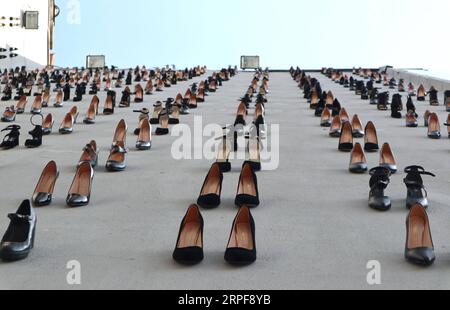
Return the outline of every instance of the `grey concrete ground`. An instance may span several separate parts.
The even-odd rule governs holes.
[[[18,149],[0,152],[0,180],[2,187],[0,227],[3,233],[8,224],[7,213],[14,212],[22,200],[31,196],[42,169],[49,160],[56,159],[61,171],[52,206],[38,210],[38,225],[36,247],[27,260],[12,264],[0,263],[0,289],[446,289],[450,289],[449,182],[450,166],[447,162],[450,151],[448,138],[437,141],[426,139],[426,128],[406,129],[402,121],[390,119],[387,112],[380,112],[348,91],[320,76],[323,88],[332,90],[350,114],[358,112],[363,122],[374,120],[379,130],[380,142],[390,141],[400,167],[419,163],[439,176],[435,179],[425,178],[432,204],[429,212],[438,259],[435,265],[427,270],[410,265],[403,260],[406,211],[404,204],[406,193],[402,172],[393,177],[387,193],[395,200],[392,211],[378,214],[367,207],[369,175],[355,176],[347,172],[349,155],[337,152],[337,140],[330,138],[309,109],[298,88],[287,73],[272,73],[266,120],[271,124],[280,124],[280,167],[274,171],[265,171],[258,174],[262,204],[254,213],[257,227],[258,262],[248,268],[233,268],[224,263],[223,256],[236,210],[234,203],[241,162],[233,162],[233,172],[225,176],[222,206],[216,210],[202,212],[205,219],[205,261],[197,267],[179,267],[171,258],[181,220],[188,206],[196,200],[211,162],[205,160],[189,161],[174,161],[170,152],[174,137],[154,137],[154,149],[143,153],[132,150],[135,138],[130,131],[128,136],[130,149],[128,170],[118,174],[107,174],[103,168],[116,124],[123,116],[132,131],[137,124],[137,116],[129,108],[109,117],[99,116],[96,126],[77,125],[73,135],[65,137],[55,134],[46,138],[43,147],[36,150]],[[102,152],[94,183],[91,206],[79,209],[67,209],[64,203],[82,148],[91,139],[98,139]],[[208,98],[207,102],[189,116],[183,118],[183,122],[192,126],[194,115],[204,115],[204,123],[231,123],[234,119],[238,97],[244,93],[251,79],[250,73],[241,73]],[[382,285],[373,288],[367,284],[367,262],[378,259],[382,268]],[[66,263],[78,259],[82,268],[82,286],[68,286]],[[146,99],[144,103],[135,107],[150,106],[156,101],[186,90],[186,82]],[[71,105],[61,110],[49,108],[59,123]],[[17,119],[24,126],[22,139],[30,128],[27,114]],[[378,165],[378,155],[367,155],[371,166]],[[86,111],[90,95],[79,106],[82,112]],[[439,111],[443,123],[447,115],[442,107],[432,109]],[[428,106],[421,102],[418,109],[421,115]]]

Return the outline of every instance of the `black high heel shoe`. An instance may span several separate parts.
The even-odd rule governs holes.
[[[436,177],[433,173],[427,172],[423,167],[419,166],[410,166],[404,169],[407,175],[404,182],[407,187],[407,191],[406,208],[411,209],[414,205],[419,204],[427,209],[429,205],[427,197],[427,192],[425,188],[423,180],[421,176],[424,175]]]
[[[344,152],[350,152],[352,151],[354,146],[353,141],[354,143],[353,136],[353,131],[350,123],[349,122],[345,122],[342,126],[340,139],[339,142],[339,148],[338,146],[339,151]]]
[[[0,145],[0,148],[7,150],[17,147],[19,144],[20,131],[21,127],[17,125],[12,125],[2,130],[2,132],[9,131],[9,133],[5,136],[3,141]]]
[[[250,210],[248,207],[241,207],[234,221],[225,255],[225,261],[232,265],[243,266],[252,264],[257,260],[256,241],[256,235],[255,222]]]
[[[253,208],[259,207],[260,203],[257,178],[256,174],[253,169],[251,163],[245,162],[243,166],[239,181],[236,198],[235,200],[235,204],[240,207],[245,206]]]
[[[33,123],[33,116],[30,121],[33,126],[35,126],[35,128],[31,131],[29,133],[32,137],[32,139],[30,139],[26,140],[25,145],[28,148],[36,148],[41,146],[42,144],[42,138],[44,134],[43,128],[42,125],[37,125]],[[43,116],[41,115],[40,115],[42,119],[43,122]]]
[[[204,220],[197,205],[191,205],[181,223],[181,224],[176,247],[173,254],[173,259],[180,264],[189,265],[194,265],[199,263],[204,260],[203,243]]]
[[[94,170],[89,162],[84,162],[78,166],[77,171],[71,186],[68,193],[66,200],[67,205],[72,208],[86,206],[89,204],[91,195],[93,179],[94,179]]]
[[[367,152],[377,152],[379,149],[379,145],[377,131],[375,126],[372,121],[368,122],[365,128],[365,145],[364,150]]]
[[[424,207],[419,204],[415,204],[411,209],[406,222],[407,230],[407,239],[405,249],[405,259],[411,263],[422,266],[429,266],[433,264],[436,258],[429,220],[427,213]]]
[[[370,170],[371,179],[370,182],[370,188],[371,188],[369,196],[369,207],[376,210],[381,211],[386,211],[390,210],[391,206],[392,206],[391,199],[385,195],[385,190],[390,182],[391,171],[389,169],[382,167],[377,167]]]
[[[200,207],[208,209],[217,208],[221,203],[221,196],[223,179],[223,175],[219,164],[215,162],[212,166],[203,184],[197,203]]]
[[[42,207],[50,205],[52,201],[54,189],[56,184],[56,182],[59,176],[59,172],[56,164],[53,160],[46,165],[43,171],[36,187],[32,199],[34,207]]]
[[[22,260],[27,258],[34,245],[36,225],[37,220],[35,212],[29,200],[25,200],[21,205],[16,213],[7,215],[12,220],[0,244],[0,258],[4,261],[10,262]]]

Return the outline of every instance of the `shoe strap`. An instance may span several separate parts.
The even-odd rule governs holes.
[[[89,155],[91,159],[95,159],[97,155],[97,154],[92,145],[91,144],[87,144],[84,148],[83,151],[84,151]]]
[[[406,168],[405,169],[405,173],[415,175],[426,175],[434,177],[436,177],[436,175],[430,172],[427,172],[423,167],[414,165],[415,166],[410,166]]]
[[[32,217],[30,216],[18,214],[12,213],[13,214],[9,214],[8,217],[11,221],[15,222],[24,223],[28,223],[32,221]]]
[[[124,148],[118,144],[116,143],[115,142],[112,146],[112,153],[121,153],[125,154],[128,153],[128,149]]]

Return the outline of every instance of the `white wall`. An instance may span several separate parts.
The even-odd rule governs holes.
[[[0,0],[0,16],[6,16],[8,20],[0,22],[10,24],[9,17],[21,17],[23,11],[39,11],[39,30],[27,30],[21,27],[0,27],[0,47],[6,48],[15,47],[19,49],[16,53],[21,55],[15,58],[8,58],[0,61],[0,69],[7,68],[12,68],[24,65],[29,68],[33,68],[47,65],[48,43],[48,8],[49,4],[48,0]],[[9,53],[2,53],[2,55],[9,55]]]

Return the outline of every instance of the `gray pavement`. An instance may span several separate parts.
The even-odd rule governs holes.
[[[233,203],[242,162],[234,161],[232,173],[225,175],[222,206],[216,210],[203,212],[205,223],[205,261],[198,266],[186,268],[175,264],[171,258],[181,220],[188,206],[196,200],[211,163],[207,160],[177,161],[171,157],[171,146],[176,137],[154,137],[153,148],[150,152],[134,152],[135,137],[131,134],[137,124],[137,115],[130,109],[120,110],[112,117],[99,116],[97,124],[92,127],[78,124],[73,135],[63,137],[56,133],[44,139],[44,146],[36,150],[18,149],[0,152],[0,179],[3,199],[0,208],[0,229],[2,234],[8,225],[7,213],[15,212],[21,201],[31,196],[42,169],[49,160],[56,160],[61,170],[52,206],[38,210],[38,225],[35,248],[27,260],[12,264],[0,263],[0,289],[450,289],[449,186],[450,165],[447,164],[450,148],[447,138],[437,141],[427,140],[425,128],[405,129],[403,121],[390,119],[388,112],[380,112],[345,89],[318,75],[324,90],[332,90],[350,114],[358,113],[364,123],[372,119],[378,127],[380,142],[390,142],[401,168],[418,163],[439,176],[435,179],[425,178],[431,201],[430,217],[437,255],[437,263],[429,269],[418,268],[405,262],[403,256],[406,235],[405,224],[407,213],[404,204],[406,193],[402,172],[394,176],[387,192],[395,200],[392,211],[378,214],[367,207],[369,175],[356,176],[348,174],[349,155],[337,152],[338,141],[329,137],[302,97],[300,90],[287,73],[272,73],[267,116],[268,124],[280,124],[280,167],[274,171],[265,171],[258,174],[259,187],[262,204],[254,213],[257,229],[258,262],[247,268],[232,268],[222,260],[232,223],[237,211]],[[234,121],[238,98],[244,93],[252,77],[250,73],[240,73],[189,116],[182,118],[182,122],[193,126],[194,115],[202,115],[204,124],[212,123],[225,124]],[[67,209],[65,200],[83,145],[95,138],[101,147],[100,166],[96,172],[90,206],[78,209]],[[115,126],[121,117],[127,119],[130,131],[128,135],[130,151],[127,171],[116,175],[103,171]],[[154,102],[185,91],[190,82],[181,84],[149,97],[142,103],[131,108],[151,107]],[[382,268],[382,285],[373,287],[367,284],[367,262],[378,259]],[[66,263],[77,259],[81,264],[82,286],[68,286]],[[31,127],[28,115],[18,116],[18,123],[23,125],[21,145]],[[60,110],[49,108],[57,120],[55,131],[72,104]],[[79,106],[82,119],[90,101],[90,95]],[[368,154],[370,166],[376,166],[379,159],[377,154]],[[443,106],[431,109],[438,111],[443,124],[447,115]],[[429,108],[425,103],[417,103],[419,115]],[[106,98],[102,92],[101,103]]]

